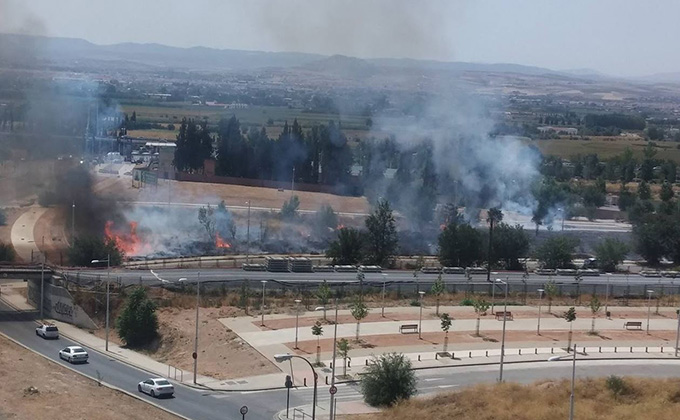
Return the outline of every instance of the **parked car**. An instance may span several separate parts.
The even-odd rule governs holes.
[[[59,356],[62,360],[66,360],[70,363],[87,363],[89,356],[86,350],[81,347],[77,346],[69,346],[59,351]]]
[[[54,325],[47,324],[43,324],[36,328],[36,335],[41,337],[45,339],[59,339],[59,333],[58,328]]]
[[[171,396],[174,394],[174,387],[167,379],[163,378],[151,378],[138,383],[138,391],[146,393],[152,397]]]

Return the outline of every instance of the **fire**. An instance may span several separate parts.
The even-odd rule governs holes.
[[[336,228],[336,230],[340,230],[346,227],[342,224],[339,224]]]
[[[216,247],[219,248],[227,249],[231,248],[231,245],[220,236],[219,233],[216,233],[216,237],[215,242]]]
[[[114,231],[114,221],[107,221],[105,225],[105,234],[107,238],[115,242],[116,246],[127,255],[131,256],[138,255],[144,252],[147,247],[147,244],[143,243],[137,234],[137,227],[138,223],[133,221],[129,222],[129,232]]]

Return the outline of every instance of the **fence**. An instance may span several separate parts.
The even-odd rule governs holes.
[[[179,369],[176,367],[169,365],[168,366],[168,378],[171,378],[177,381],[179,376],[179,382],[182,383],[183,381],[183,370]]]

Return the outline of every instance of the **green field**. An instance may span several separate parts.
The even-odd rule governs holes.
[[[554,155],[559,157],[566,158],[578,154],[590,154],[594,153],[598,155],[600,159],[606,159],[623,153],[627,147],[631,149],[635,157],[639,159],[643,157],[643,150],[646,146],[648,142],[641,140],[633,140],[620,138],[602,137],[595,137],[591,140],[572,140],[566,139],[544,140],[525,140],[525,144],[534,145],[545,155]],[[679,143],[671,142],[656,142],[657,157],[661,159],[669,159],[674,161],[680,163],[680,151],[677,147]]]

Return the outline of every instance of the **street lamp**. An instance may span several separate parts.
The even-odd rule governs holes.
[[[264,321],[264,317],[265,297],[265,286],[267,282],[266,280],[261,280],[262,286],[262,295],[261,314],[261,326],[265,326]]]
[[[247,246],[246,253],[247,251],[246,260],[246,264],[249,264],[250,241],[250,222],[251,204],[250,200],[246,203],[248,204],[247,223]]]
[[[382,273],[383,278],[382,295],[382,302],[381,315],[384,319],[385,315],[384,316],[385,309],[385,305],[386,285],[386,279],[387,275],[386,273]]]
[[[423,340],[422,339],[422,315],[423,301],[423,297],[425,293],[424,291],[419,291],[420,299],[420,304],[419,327],[419,339]]]
[[[198,354],[199,320],[199,315],[200,293],[200,270],[198,276],[196,283],[196,304],[195,327],[195,336],[194,351],[192,355],[194,360],[193,373],[193,383],[196,384],[197,382],[197,360]],[[180,278],[179,282],[185,282],[189,280],[186,278]]]
[[[75,203],[73,200],[72,205],[72,217],[71,236],[71,240],[73,241],[75,237]]]
[[[606,291],[605,302],[605,316],[608,316],[608,303],[609,295],[610,279],[612,274],[610,273],[606,273],[607,277]]]
[[[40,300],[40,319],[43,320],[44,318],[44,307],[43,309],[44,303],[44,277],[45,259],[45,255],[43,251],[43,259],[41,269],[41,279]]]
[[[96,259],[91,261],[92,264],[107,262],[107,270],[106,293],[106,309],[105,332],[106,336],[105,341],[105,351],[108,351],[109,337],[109,332],[110,294],[109,288],[110,282],[110,253],[106,259]],[[72,207],[75,208],[75,205]]]
[[[318,376],[315,370],[313,365],[305,358],[297,355],[293,355],[288,353],[284,354],[278,354],[274,355],[275,362],[281,363],[287,361],[289,361],[294,358],[298,358],[304,361],[309,365],[312,370],[314,379],[313,403],[312,412],[312,420],[315,420],[315,415],[317,399],[317,388]]]
[[[503,317],[502,338],[500,360],[500,365],[499,382],[503,382],[503,376],[505,341],[506,326],[507,314],[507,309],[508,287],[508,283],[500,279],[496,279],[496,282],[500,283],[505,285],[505,291],[504,312]]]
[[[648,298],[648,312],[647,317],[646,332],[649,336],[650,321],[651,309],[651,297],[654,292],[653,290],[647,290]]]
[[[576,343],[573,346],[573,351],[572,374],[571,383],[570,406],[570,411],[569,420],[573,420],[574,416],[574,404],[575,378],[576,356]],[[563,356],[555,356],[548,359],[548,361],[561,361]]]
[[[545,290],[543,289],[537,289],[539,296],[538,316],[537,333],[537,335],[541,336],[540,335],[540,330],[541,310],[541,306],[543,294]]]
[[[298,331],[299,311],[299,305],[301,301],[300,299],[295,299],[296,307],[296,318],[295,337],[295,347],[294,347],[297,351],[298,347]]]
[[[676,332],[675,354],[676,359],[678,356],[678,347],[680,339],[680,310],[676,310],[677,320],[678,318],[678,324]]]
[[[334,332],[333,347],[332,366],[331,389],[335,388],[335,373],[336,361],[337,339],[338,311],[338,300],[336,296],[335,301],[335,311]],[[329,420],[334,420],[335,410],[335,393],[331,393],[330,398],[329,416]]]
[[[492,295],[491,310],[492,314],[494,314],[495,298],[495,281],[497,281],[500,279],[496,279],[492,285]],[[495,275],[499,274],[496,272],[491,273],[491,274]]]

